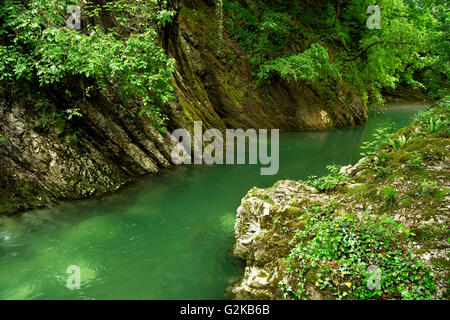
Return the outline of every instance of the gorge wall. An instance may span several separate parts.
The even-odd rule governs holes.
[[[169,119],[165,130],[157,130],[149,121],[139,117],[139,103],[130,108],[123,105],[121,97],[113,87],[104,92],[93,92],[90,98],[84,95],[84,84],[80,78],[65,79],[64,84],[56,84],[50,89],[40,89],[36,83],[29,82],[15,83],[2,83],[0,90],[0,213],[9,214],[45,205],[59,200],[83,198],[115,190],[139,176],[157,173],[170,165],[170,152],[174,142],[169,133],[177,128],[192,128],[192,121],[201,120],[204,128],[276,128],[287,131],[323,130],[334,127],[362,125],[367,117],[365,107],[356,93],[349,90],[350,86],[337,80],[331,82],[327,91],[334,94],[318,92],[317,88],[301,83],[291,83],[276,77],[268,84],[257,86],[252,78],[249,64],[236,41],[224,34],[224,47],[235,57],[232,61],[219,50],[215,2],[203,0],[181,1],[169,1],[171,7],[177,12],[171,23],[166,25],[161,32],[161,44],[169,56],[176,60],[176,69],[173,75],[172,84],[175,90],[175,100],[166,105],[164,111]],[[71,105],[78,105],[83,116],[64,122],[56,120],[56,115]],[[68,87],[71,93],[70,97],[63,93]]]

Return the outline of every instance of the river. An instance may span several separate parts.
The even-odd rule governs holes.
[[[0,299],[223,299],[225,290],[230,280],[242,276],[244,265],[231,255],[234,241],[234,218],[241,199],[252,186],[270,187],[279,179],[301,179],[311,175],[321,175],[326,173],[325,165],[333,163],[340,164],[355,163],[359,158],[361,143],[370,138],[376,128],[394,124],[399,127],[409,124],[423,103],[388,104],[381,113],[372,116],[365,127],[340,129],[324,132],[284,133],[280,135],[280,170],[276,176],[260,176],[260,165],[187,166],[170,168],[157,175],[142,178],[116,193],[104,196],[99,199],[65,202],[50,208],[36,210],[14,217],[0,216]],[[77,290],[66,289],[67,267],[77,265],[81,270],[81,288]]]

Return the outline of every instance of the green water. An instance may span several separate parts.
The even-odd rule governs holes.
[[[172,168],[158,175],[145,178],[116,193],[99,199],[63,203],[53,208],[32,211],[15,218],[0,217],[0,299],[223,299],[225,290],[230,280],[242,274],[243,264],[232,257],[234,216],[241,199],[252,186],[268,187],[280,179],[298,179],[325,173],[324,166],[330,163],[345,164],[359,160],[359,144],[371,136],[375,128],[395,123],[399,126],[407,125],[422,104],[390,105],[388,110],[370,120],[365,127],[343,129],[317,133],[287,133],[280,136],[280,170],[277,176],[259,176],[260,165],[189,166]],[[66,288],[67,268],[71,265],[78,265],[81,269],[81,289],[71,291]]]

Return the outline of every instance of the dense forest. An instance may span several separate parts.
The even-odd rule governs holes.
[[[446,1],[383,1],[377,4],[384,9],[379,27],[371,29],[365,26],[373,22],[361,8],[370,8],[370,1],[300,1],[216,1],[217,29],[216,45],[220,54],[231,63],[235,57],[224,41],[224,32],[237,41],[249,62],[255,84],[259,85],[276,80],[275,75],[285,79],[326,88],[328,82],[340,80],[350,83],[369,107],[382,103],[381,91],[388,88],[405,87],[416,87],[425,89],[431,98],[443,97],[447,91],[449,47],[448,40],[448,7]],[[85,82],[85,94],[113,85],[120,89],[125,100],[138,99],[142,102],[141,115],[146,114],[160,126],[168,119],[163,105],[173,98],[170,80],[175,63],[161,49],[159,35],[173,21],[180,3],[161,1],[86,1],[83,11],[83,30],[64,28],[67,19],[66,8],[78,1],[6,1],[1,10],[1,81],[30,81],[45,89],[75,76]],[[75,107],[61,111],[67,119],[80,115]],[[186,1],[186,5],[195,8],[195,1]],[[70,97],[70,85],[66,84],[66,94]]]
[[[280,174],[267,181],[238,171],[207,173],[217,186],[232,175],[243,187],[222,190],[231,205],[244,196],[236,214],[216,218],[234,231],[234,255],[247,265],[238,270],[238,281],[230,275],[213,284],[235,299],[448,299],[449,218],[450,50],[450,6],[447,0],[116,0],[3,0],[0,6],[0,216],[0,263],[8,254],[8,231],[27,227],[11,227],[7,219],[45,212],[75,200],[108,202],[107,198],[126,194],[141,179],[160,181],[173,169],[173,148],[179,142],[170,134],[180,127],[194,133],[194,122],[202,121],[204,128],[224,133],[229,129],[278,129],[288,134],[280,140],[294,149],[301,145],[304,150],[280,156]],[[177,184],[171,188],[170,173],[166,184],[145,187],[164,198],[163,190],[178,190],[168,211],[175,210],[177,201],[210,212],[222,211],[205,201],[206,195],[182,195]],[[414,119],[400,125],[385,123],[373,129],[369,124],[385,111],[388,122],[391,103],[402,103],[411,109],[412,102],[421,104],[420,112],[414,108]],[[28,283],[17,289],[0,276],[7,284],[0,291],[0,298],[72,298],[53,290],[36,293]],[[148,203],[139,208],[141,214],[161,211]],[[105,230],[115,230],[114,223],[106,223],[103,240],[115,241]],[[80,268],[94,278],[100,271],[91,266]],[[129,203],[116,212],[134,211],[139,204]],[[117,298],[113,296],[92,293],[93,298]],[[128,298],[152,298],[130,294]],[[203,190],[193,182],[192,190]],[[185,184],[190,178],[180,175]]]

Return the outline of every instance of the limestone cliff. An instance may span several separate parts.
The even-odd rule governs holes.
[[[157,130],[147,121],[139,117],[139,103],[130,108],[126,107],[118,93],[112,87],[106,92],[92,92],[91,98],[84,95],[85,83],[79,78],[65,79],[64,84],[56,85],[49,90],[40,89],[36,83],[2,83],[0,90],[0,213],[12,213],[44,205],[62,199],[76,199],[111,191],[139,176],[158,172],[170,165],[170,152],[173,142],[168,133],[177,128],[191,128],[193,120],[202,120],[205,128],[276,128],[293,131],[310,130],[323,130],[331,127],[362,125],[368,116],[361,100],[345,83],[337,82],[331,83],[329,89],[337,94],[333,96],[320,95],[310,86],[290,83],[281,79],[263,87],[255,86],[250,73],[250,67],[237,43],[225,34],[225,46],[236,58],[231,64],[218,50],[215,5],[212,1],[197,0],[184,2],[175,0],[168,3],[177,13],[172,22],[161,29],[161,44],[169,56],[176,60],[176,69],[173,75],[172,83],[175,90],[175,100],[164,107],[164,112],[169,118],[166,130]],[[65,123],[59,123],[54,116],[73,105],[77,105],[83,115]],[[70,88],[70,97],[63,92]]]

